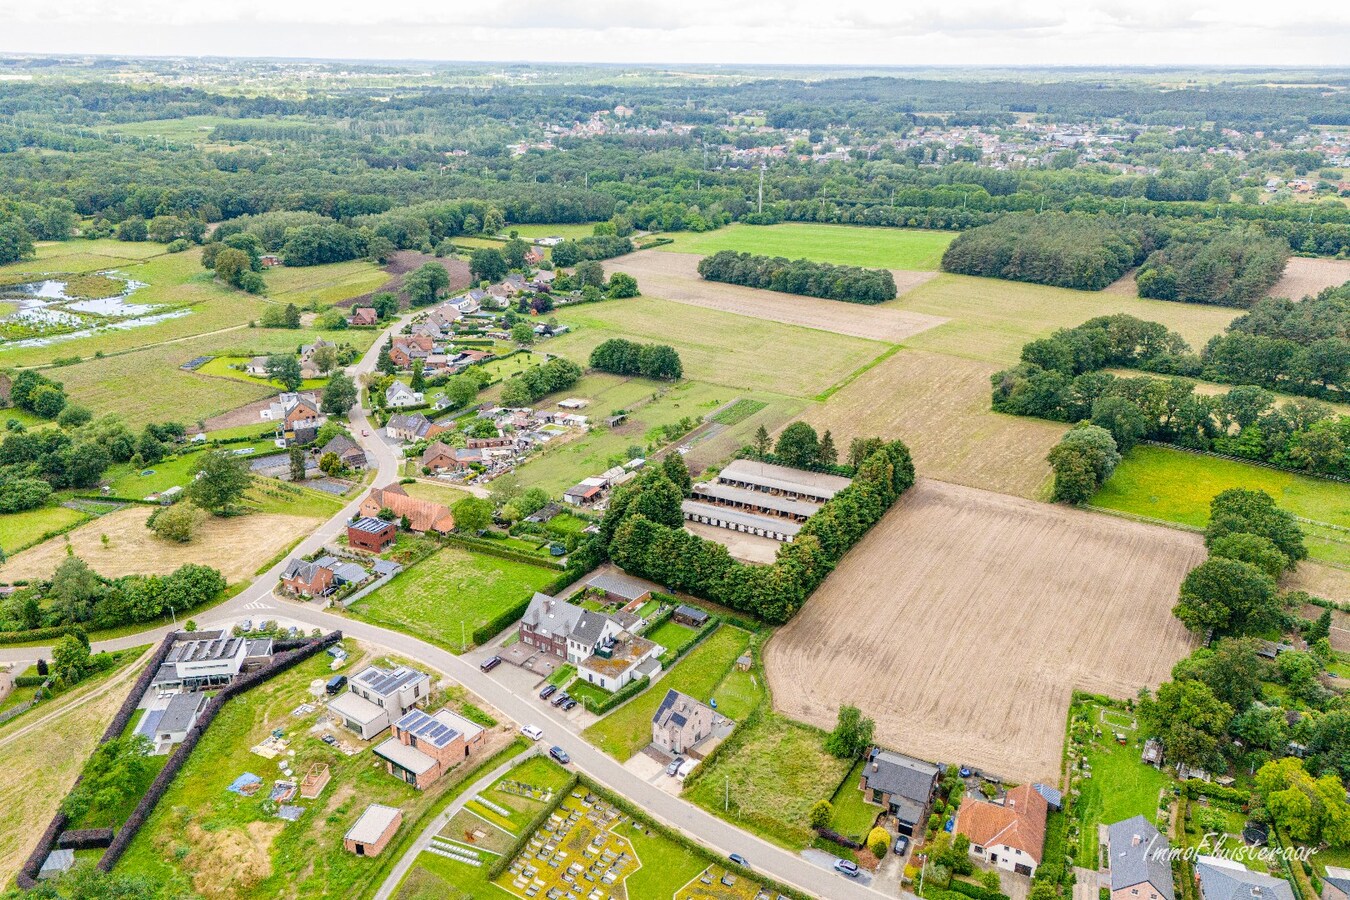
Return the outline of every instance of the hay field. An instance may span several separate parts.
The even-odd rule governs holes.
[[[1052,475],[1044,457],[1064,433],[1068,426],[1043,420],[999,414],[990,410],[990,377],[998,368],[988,363],[920,351],[904,349],[865,372],[832,395],[825,403],[812,406],[802,417],[820,431],[831,430],[837,447],[846,448],[853,437],[874,436],[903,439],[912,450],[918,472],[933,478],[1035,499],[1041,496]]]
[[[140,506],[119,510],[92,521],[67,534],[74,553],[102,576],[114,578],[130,574],[166,574],[189,562],[218,568],[229,583],[251,578],[260,563],[268,560],[323,521],[316,517],[264,513],[228,518],[209,517],[190,543],[180,544],[159,539],[144,525],[153,508]],[[0,567],[0,579],[47,579],[66,556],[66,540],[54,539],[14,555]],[[106,548],[101,541],[104,534],[110,539]]]
[[[1328,287],[1336,287],[1350,281],[1350,260],[1300,257],[1290,257],[1282,277],[1270,291],[1271,296],[1297,299],[1316,294]]]
[[[828,729],[841,703],[854,703],[875,720],[880,743],[931,760],[972,764],[1014,780],[1052,779],[1058,774],[1067,706],[1075,688],[1126,698],[1167,678],[1174,663],[1192,650],[1193,639],[1170,613],[1183,574],[1204,559],[1204,548],[1196,535],[923,479],[843,561],[798,615],[767,644],[764,662],[777,708],[787,715]]]
[[[883,343],[717,311],[641,297],[558,309],[554,314],[560,322],[570,325],[574,332],[551,339],[542,349],[568,357],[585,366],[591,349],[608,338],[619,337],[645,342],[670,343],[680,352],[686,378],[728,387],[806,397],[819,394],[879,356],[887,348]]]
[[[697,273],[698,256],[649,250],[637,252],[605,263],[607,271],[623,271],[636,278],[644,294],[683,304],[851,336],[896,342],[943,323],[943,318],[879,306],[871,306],[790,294],[703,280]],[[929,273],[898,273],[897,285],[902,291],[931,278]]]
[[[1088,292],[1017,282],[942,274],[883,306],[953,320],[905,340],[906,346],[1007,366],[1017,362],[1024,343],[1050,335],[1055,329],[1076,326],[1092,317],[1125,312],[1142,319],[1160,322],[1181,334],[1197,350],[1242,311],[1231,308],[1142,299],[1113,292]]]

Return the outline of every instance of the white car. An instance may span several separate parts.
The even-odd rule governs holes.
[[[533,725],[526,725],[521,727],[521,733],[525,736],[535,741],[541,740],[543,733],[539,727]]]

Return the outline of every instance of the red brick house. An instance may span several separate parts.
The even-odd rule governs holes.
[[[396,541],[397,529],[394,524],[374,517],[364,516],[348,525],[347,530],[348,542],[351,547],[377,553],[387,550]]]
[[[370,804],[344,836],[344,846],[346,850],[359,856],[376,856],[382,852],[396,833],[402,821],[402,814],[399,809],[378,804]]]
[[[392,725],[392,736],[373,749],[374,753],[386,761],[386,771],[420,790],[425,789],[484,746],[486,730],[443,707],[432,715],[417,708],[410,710]]]
[[[289,590],[299,596],[323,596],[334,588],[334,572],[330,569],[312,562],[297,559],[290,562],[282,576],[282,583]]]
[[[348,324],[353,327],[367,327],[376,325],[378,322],[378,316],[376,310],[372,307],[358,307],[353,309],[352,315],[348,318]]]

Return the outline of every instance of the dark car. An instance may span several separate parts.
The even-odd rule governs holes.
[[[331,734],[326,734],[320,739],[325,743],[331,746],[335,746],[337,743],[337,739]]]
[[[561,764],[566,764],[570,763],[570,757],[564,749],[555,745],[549,749],[549,755]]]
[[[335,695],[341,692],[346,685],[349,679],[344,675],[336,675],[327,682],[326,687],[326,693],[329,695]]]
[[[858,865],[851,861],[843,859],[837,859],[834,864],[834,869],[847,877],[856,878],[860,872]]]
[[[549,684],[539,693],[539,698],[547,700],[551,696],[558,690],[557,686]]]
[[[897,855],[903,855],[908,849],[909,840],[907,836],[903,835],[898,835],[894,843],[893,852]]]
[[[749,863],[743,856],[738,853],[732,853],[727,857],[730,861],[737,865],[747,869],[751,868]]]
[[[570,711],[578,705],[578,701],[574,698],[569,697],[562,706],[563,711]]]
[[[481,672],[490,672],[502,663],[502,657],[495,655],[484,660],[480,665]]]
[[[551,700],[551,704],[556,707],[560,707],[570,699],[566,692],[560,692]]]

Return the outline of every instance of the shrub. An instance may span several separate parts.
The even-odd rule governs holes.
[[[872,855],[878,859],[882,859],[889,848],[890,842],[890,836],[886,829],[878,826],[872,829],[867,838],[867,848]]]

